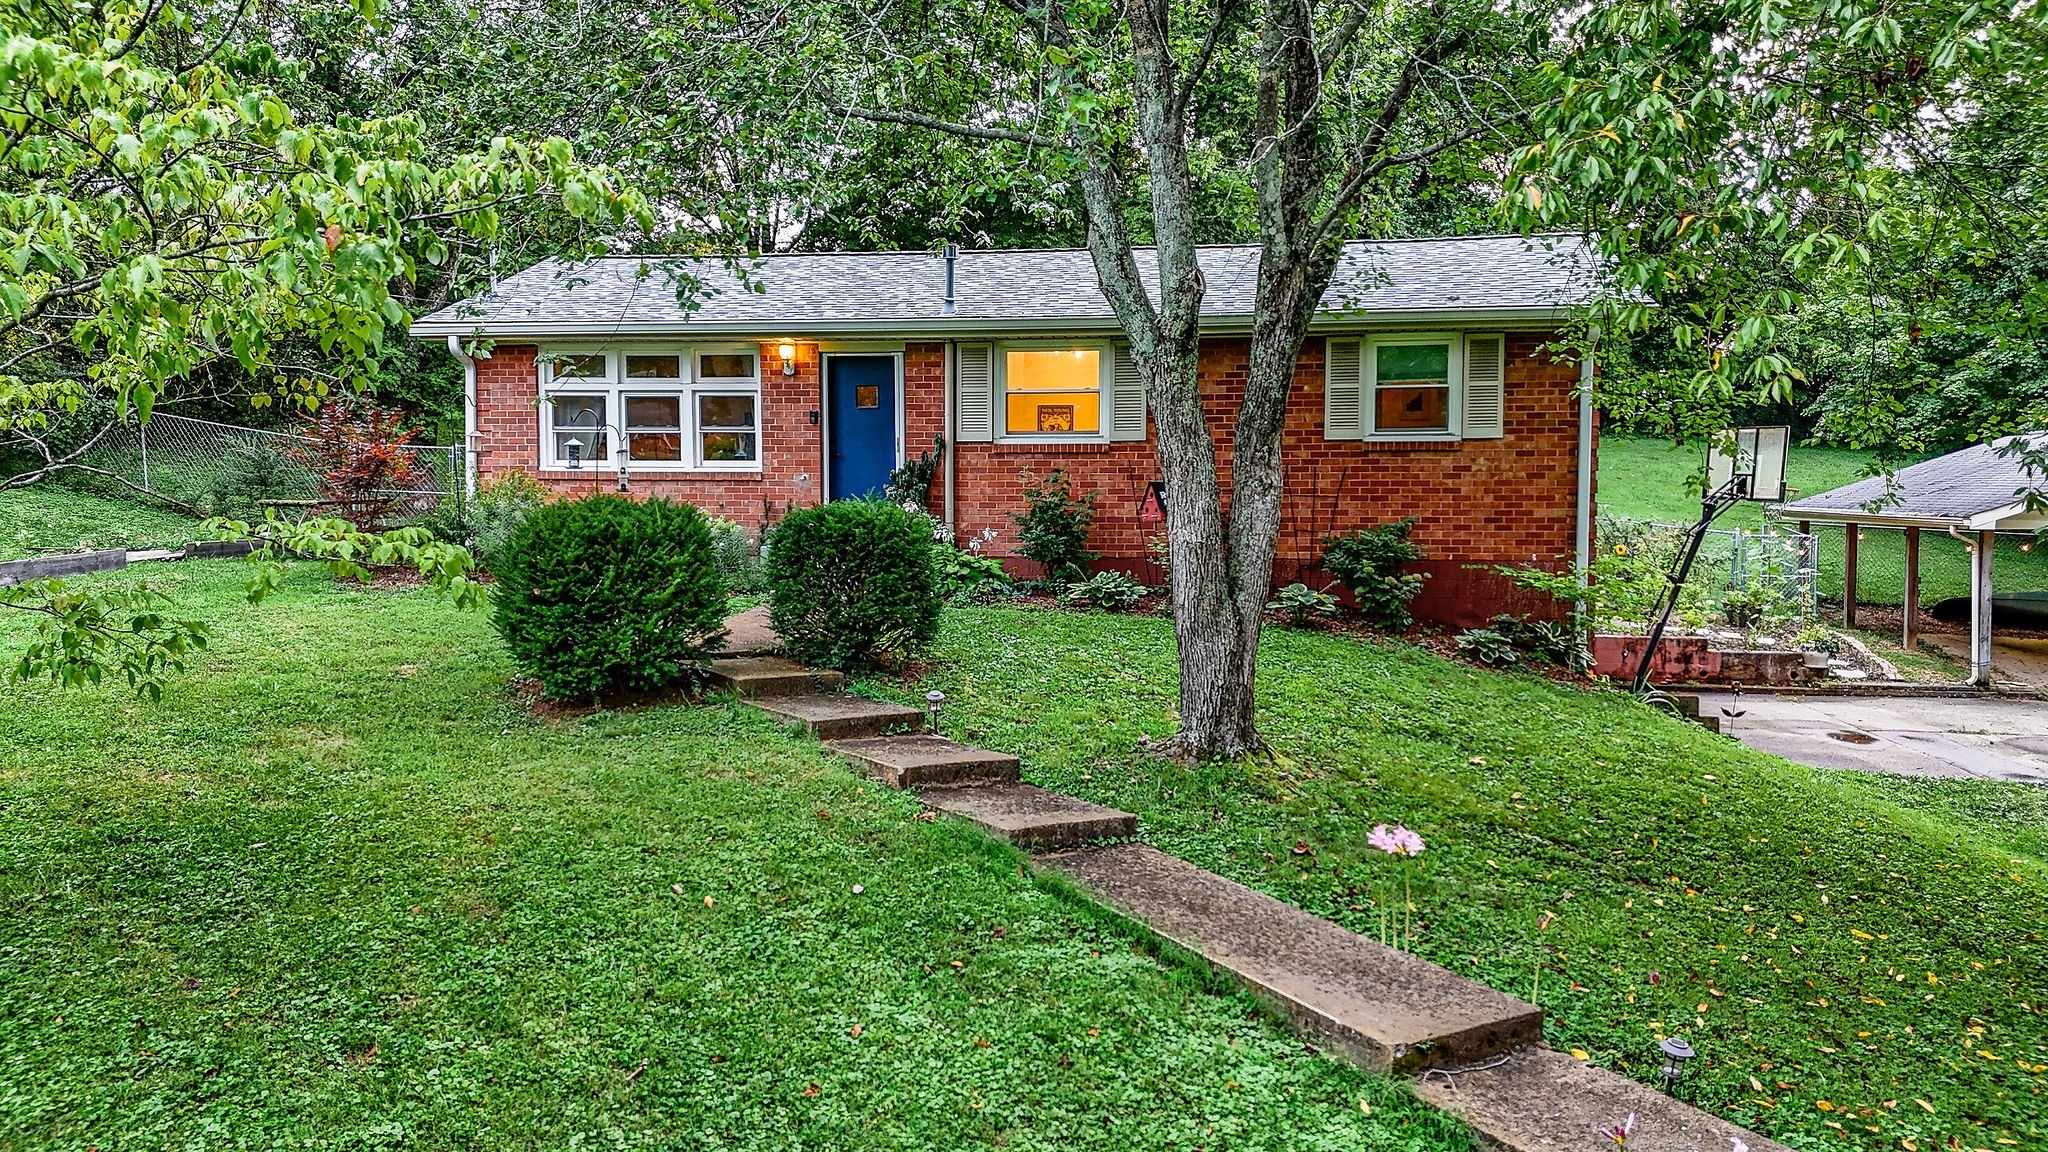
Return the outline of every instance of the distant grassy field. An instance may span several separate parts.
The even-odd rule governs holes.
[[[1687,479],[1704,464],[1703,445],[1674,446],[1667,441],[1619,435],[1603,436],[1599,446],[1598,507],[1602,513],[1667,523],[1689,523],[1699,515],[1698,497],[1687,490]],[[1903,534],[1897,532],[1865,529],[1859,548],[1859,603],[1901,604],[1905,571]],[[1799,495],[1812,495],[1848,484],[1868,474],[1872,455],[1848,449],[1794,446],[1787,462],[1787,485]],[[1968,555],[1962,543],[1941,533],[1924,533],[1921,546],[1921,605],[1968,593]],[[2022,552],[2022,538],[2000,540],[1994,560],[1998,587],[2014,591],[2048,587],[2048,558],[2040,550]],[[1820,546],[1820,591],[1822,598],[1839,601],[1843,593],[1844,545],[1840,529],[1816,525]],[[1761,506],[1744,504],[1727,511],[1718,523],[1726,527],[1755,527],[1762,522]]]
[[[167,509],[93,495],[60,485],[44,483],[31,488],[0,492],[0,561],[47,553],[122,547],[136,549],[178,546],[194,538],[195,521]]]

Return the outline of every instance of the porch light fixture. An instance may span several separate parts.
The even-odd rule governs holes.
[[[794,375],[796,370],[795,365],[796,347],[793,341],[784,341],[779,344],[778,351],[782,364],[782,373],[786,376]]]
[[[926,706],[929,718],[929,731],[935,735],[939,733],[938,715],[946,700],[945,693],[935,689],[927,692],[925,696]]]
[[[1685,1077],[1687,1063],[1695,1057],[1694,1048],[1682,1037],[1674,1036],[1658,1042],[1661,1058],[1659,1072],[1666,1094],[1676,1095],[1678,1087]]]

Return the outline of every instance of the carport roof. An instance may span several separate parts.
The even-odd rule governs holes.
[[[2029,467],[2025,446],[2048,451],[2048,433],[2027,433],[1967,448],[1900,469],[1890,476],[1876,476],[1779,506],[1783,519],[1881,526],[1951,528],[1959,530],[2034,530],[2048,525],[2048,517],[2026,509],[2027,493],[2043,491],[2045,476]]]

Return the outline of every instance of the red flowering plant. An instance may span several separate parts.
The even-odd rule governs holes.
[[[405,413],[359,398],[330,401],[306,419],[313,425],[310,442],[293,449],[297,459],[320,476],[321,503],[336,516],[367,532],[381,532],[393,526],[402,516],[410,496],[433,483],[417,463],[411,444],[418,431],[407,423]]]

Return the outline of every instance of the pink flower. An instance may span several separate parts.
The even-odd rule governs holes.
[[[1368,837],[1368,845],[1390,855],[1412,857],[1423,853],[1425,846],[1423,839],[1416,833],[1398,824],[1390,828],[1385,824],[1375,825]]]
[[[1731,1145],[1731,1152],[1750,1152],[1750,1146],[1744,1141],[1737,1137],[1727,1137]]]
[[[1602,1130],[1601,1134],[1615,1142],[1618,1148],[1625,1149],[1627,1141],[1632,1134],[1636,1121],[1635,1113],[1630,1113],[1625,1122],[1617,1124]]]
[[[1555,918],[1553,913],[1546,911],[1540,915],[1537,924],[1539,931],[1546,930]]]

